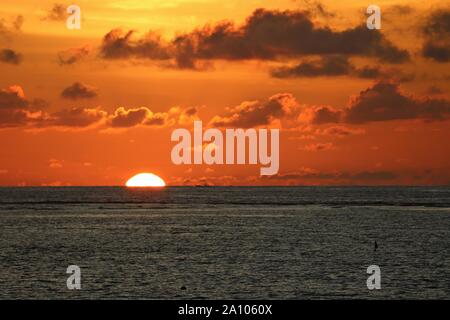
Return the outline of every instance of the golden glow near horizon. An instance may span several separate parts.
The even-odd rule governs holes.
[[[166,185],[163,179],[162,179],[156,175],[151,173],[141,173],[134,176],[127,181],[126,184],[127,187],[165,187]]]

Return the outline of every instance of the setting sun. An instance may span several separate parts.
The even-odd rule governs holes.
[[[162,187],[166,186],[166,184],[163,179],[162,179],[156,175],[151,173],[141,173],[134,176],[127,181],[126,184],[127,187]]]

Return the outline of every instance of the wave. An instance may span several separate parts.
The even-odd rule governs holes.
[[[219,201],[197,202],[176,202],[154,201],[150,202],[130,201],[26,201],[16,202],[0,201],[0,205],[11,206],[28,206],[37,205],[41,206],[50,205],[91,205],[95,206],[110,205],[134,206],[139,205],[154,205],[162,207],[165,206],[184,206],[187,208],[200,205],[222,205],[259,207],[264,206],[311,206],[318,205],[334,207],[363,206],[387,206],[410,207],[415,207],[419,206],[426,207],[438,207],[443,208],[450,207],[450,202],[406,202],[384,201],[307,201],[285,202],[273,202],[269,201],[256,203],[245,201]],[[139,206],[134,208],[141,208]],[[102,209],[103,207],[98,208]]]

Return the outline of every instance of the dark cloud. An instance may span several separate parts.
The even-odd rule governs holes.
[[[334,76],[349,75],[354,68],[350,63],[347,57],[339,56],[325,56],[318,60],[307,60],[302,62],[296,66],[292,67],[284,67],[277,69],[272,72],[272,76],[279,78],[298,77],[306,77],[329,76]]]
[[[380,82],[363,91],[355,98],[351,101],[350,105],[344,112],[343,121],[349,123],[360,123],[378,121],[400,120],[409,119],[421,119],[430,121],[446,119],[450,117],[450,101],[444,99],[424,98],[420,99],[405,94],[399,90],[398,84],[389,82]]]
[[[20,86],[10,86],[9,88],[0,90],[0,109],[16,109],[25,108],[29,106],[29,101],[25,98],[23,90]]]
[[[135,41],[132,37],[135,32],[131,30],[126,33],[119,29],[114,29],[104,36],[100,51],[101,56],[106,59],[113,59],[130,58],[134,57],[139,58],[145,58],[155,60],[165,60],[170,59],[170,55],[167,45],[162,41],[161,36],[153,32],[148,33],[142,38]]]
[[[303,112],[303,119],[310,123],[318,125],[330,123],[337,123],[341,121],[342,115],[342,111],[334,108],[330,106],[314,106],[306,108]]]
[[[6,109],[10,110],[15,109],[28,109],[32,111],[36,109],[48,107],[48,102],[42,99],[36,99],[30,100],[26,99],[23,90],[20,86],[14,85],[4,89],[0,89],[0,109]]]
[[[246,101],[235,107],[230,109],[227,115],[222,117],[221,116],[217,116],[212,119],[210,123],[212,126],[221,127],[228,127],[226,126],[247,128],[264,125],[269,125],[273,120],[281,118],[289,114],[296,105],[297,104],[295,98],[290,94],[278,94],[271,97],[266,102],[252,101]]]
[[[430,58],[438,62],[440,62],[445,63],[450,61],[450,48],[448,45],[438,44],[431,42],[426,42],[423,47],[422,49],[422,53],[425,57]]]
[[[317,59],[308,59],[295,66],[281,67],[270,72],[273,77],[280,78],[308,77],[331,76],[345,76],[356,77],[366,79],[395,79],[396,81],[403,82],[410,81],[415,77],[396,69],[385,70],[377,66],[364,66],[360,68],[354,66],[349,60],[348,56],[334,55],[329,56],[323,56]]]
[[[91,53],[91,47],[87,45],[82,47],[70,48],[66,50],[58,52],[58,63],[61,65],[72,65],[79,62]]]
[[[402,92],[399,87],[398,83],[389,81],[379,81],[350,100],[348,106],[341,108],[337,108],[330,106],[323,106],[300,105],[292,95],[287,93],[274,95],[266,101],[246,101],[233,108],[229,108],[227,114],[220,116],[215,116],[210,122],[210,126],[221,127],[237,127],[246,128],[260,126],[269,126],[275,124],[286,129],[300,128],[306,124],[318,125],[333,124],[356,124],[381,121],[400,120],[411,120],[436,121],[450,119],[450,101],[443,98],[432,97],[428,96],[422,97],[415,97]],[[353,130],[342,127],[334,127],[324,131],[315,133],[340,136],[363,133],[358,129]]]
[[[47,112],[42,109],[48,105],[45,101],[37,99],[31,100],[26,99],[23,90],[20,86],[11,86],[8,88],[0,90],[0,128],[17,127],[25,127],[38,129],[55,128],[70,129],[101,128],[105,129],[110,128],[129,128],[139,126],[170,126],[190,123],[196,118],[197,110],[195,107],[187,108],[175,107],[171,108],[166,112],[153,112],[148,108],[144,107],[138,108],[128,108],[121,107],[110,113],[103,110],[99,107],[94,108],[78,107],[52,112]]]
[[[381,77],[383,73],[379,67],[364,66],[364,67],[355,70],[354,73],[360,78],[372,79]]]
[[[28,113],[24,110],[8,109],[0,109],[0,128],[6,128],[11,127],[22,126],[27,124],[28,117]]]
[[[428,36],[436,38],[436,39],[445,38],[450,34],[450,9],[440,9],[433,12],[428,18],[425,23],[423,27],[423,32]]]
[[[66,11],[66,6],[62,4],[55,3],[51,9],[47,12],[46,16],[42,18],[42,20],[57,21],[65,21],[68,15]]]
[[[11,86],[5,89],[0,89],[0,127],[13,127],[26,125],[31,122],[40,117],[42,111],[36,111],[35,108],[45,107],[47,106],[47,102],[41,99],[27,100],[23,90],[20,86],[14,85],[16,86]]]
[[[144,122],[144,121],[150,113],[150,110],[147,108],[142,108],[126,110],[123,108],[118,108],[115,112],[111,120],[112,127],[131,127],[135,126]]]
[[[99,123],[107,118],[107,113],[103,111],[98,108],[90,108],[74,107],[74,108],[63,110],[49,115],[46,119],[42,119],[39,125],[42,126],[57,126],[64,127],[79,128],[91,126]]]
[[[22,59],[22,55],[18,53],[11,49],[3,49],[1,50],[0,51],[0,62],[17,65],[21,63]]]
[[[30,101],[30,107],[34,110],[38,110],[46,108],[49,106],[49,102],[43,99],[41,99],[37,98]]]
[[[258,9],[241,25],[236,25],[232,22],[227,21],[201,27],[191,32],[178,35],[171,41],[165,42],[156,34],[151,32],[141,39],[133,40],[133,30],[125,33],[117,29],[111,31],[104,37],[101,49],[102,56],[107,59],[130,58],[146,58],[154,60],[162,60],[175,59],[178,68],[196,68],[198,60],[247,60],[251,59],[264,60],[276,60],[281,58],[298,57],[310,55],[352,55],[374,57],[384,62],[399,63],[409,60],[408,52],[398,48],[389,41],[377,30],[369,30],[363,25],[341,31],[335,31],[327,27],[316,26],[307,12],[287,10],[286,11]]]
[[[75,82],[70,86],[66,88],[61,92],[61,96],[67,99],[75,100],[80,99],[89,99],[94,98],[97,96],[96,89],[90,86],[83,84],[79,82]]]
[[[354,69],[353,75],[360,78],[365,79],[377,79],[380,81],[384,81],[388,80],[401,83],[413,81],[415,79],[415,75],[411,73],[406,73],[399,69],[395,68],[383,69],[377,66],[365,66],[358,69]]]
[[[187,109],[184,112],[185,114],[189,116],[193,116],[197,114],[198,110],[196,107],[191,107]]]
[[[422,50],[422,55],[427,58],[443,63],[450,62],[450,9],[440,9],[434,11],[427,19],[422,29],[425,38]]]
[[[369,56],[374,56],[384,61],[394,63],[406,61],[409,56],[407,52],[399,49],[391,43],[378,31],[368,30],[366,26],[359,26],[341,31],[334,31],[330,28],[315,26],[308,14],[302,11],[285,11],[257,9],[246,21],[242,26],[236,26],[230,22],[225,22],[212,26],[206,26],[190,33],[178,36],[175,40],[179,47],[188,48],[184,52],[180,51],[181,56],[187,55],[194,59],[218,59],[235,60],[250,59],[273,60],[279,57],[308,55],[341,54]]]

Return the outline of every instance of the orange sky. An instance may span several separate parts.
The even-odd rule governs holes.
[[[24,1],[0,3],[0,185],[123,185],[128,178],[139,172],[152,172],[159,175],[170,185],[337,185],[450,184],[450,153],[447,140],[450,135],[450,42],[450,10],[446,1],[416,1],[388,0],[375,2],[382,8],[382,27],[380,31],[365,30],[365,8],[372,3],[361,1],[268,0],[264,1],[169,0],[147,1],[74,1],[82,10],[82,30],[67,30],[64,9],[69,2]],[[221,119],[231,127],[279,128],[281,132],[280,147],[280,169],[277,175],[263,178],[259,174],[260,165],[238,166],[173,165],[171,159],[171,132],[177,128],[191,128],[194,119],[201,119],[206,126],[215,126],[215,119]],[[244,109],[250,100],[254,109]],[[273,104],[282,111],[274,114]]]

